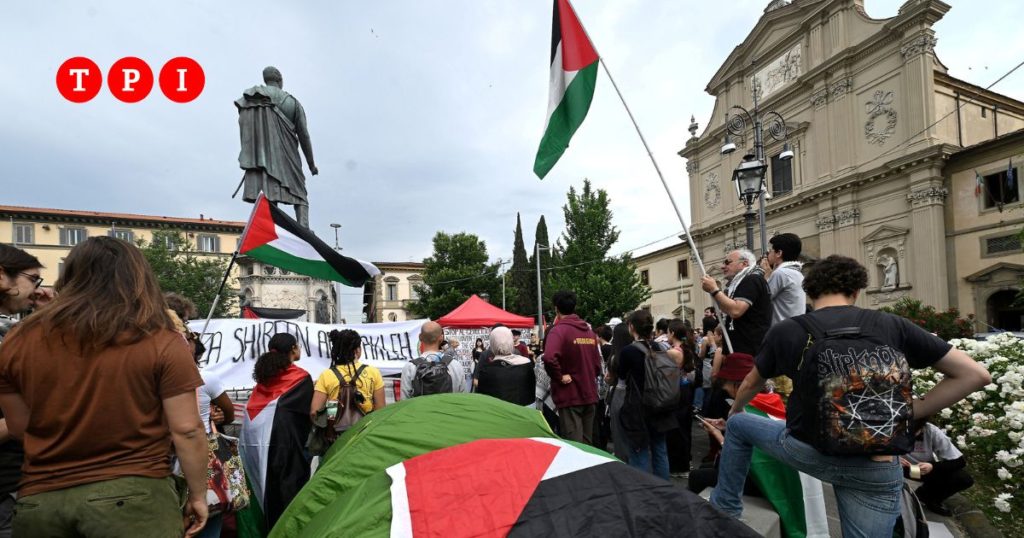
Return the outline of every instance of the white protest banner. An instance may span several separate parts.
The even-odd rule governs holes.
[[[296,337],[302,357],[296,364],[309,372],[315,379],[330,366],[330,344],[328,336],[331,330],[352,329],[359,333],[363,342],[361,362],[379,368],[384,376],[400,373],[406,362],[418,356],[419,335],[422,325],[428,320],[416,320],[392,323],[338,325],[267,319],[213,319],[200,339],[207,349],[200,361],[200,367],[217,375],[224,387],[237,389],[250,388],[255,384],[252,375],[255,362],[267,349],[267,344],[274,334],[284,332]],[[202,330],[205,319],[189,322],[190,329],[194,331]]]

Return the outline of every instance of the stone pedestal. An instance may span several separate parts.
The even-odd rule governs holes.
[[[252,259],[241,255],[236,262],[239,266],[239,275],[240,304],[254,307],[295,309],[306,311],[306,321],[321,323],[337,323],[337,298],[333,290],[332,282],[293,273]]]

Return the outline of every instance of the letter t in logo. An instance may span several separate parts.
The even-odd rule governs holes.
[[[90,58],[80,57],[75,57],[67,60],[58,68],[56,76],[56,83],[59,93],[67,100],[76,103],[84,103],[95,97],[102,87],[102,74],[98,66]]]

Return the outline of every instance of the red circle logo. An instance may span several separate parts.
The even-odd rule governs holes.
[[[97,64],[88,58],[84,57],[75,57],[67,60],[59,67],[56,76],[56,84],[59,92],[66,99],[75,103],[84,103],[94,98],[99,92],[102,86],[102,80],[103,76]]]
[[[147,97],[152,89],[154,80],[152,70],[144,60],[136,57],[125,57],[114,63],[108,71],[107,80],[108,87],[112,95],[122,102],[131,103],[136,103]]]
[[[161,90],[169,100],[179,103],[186,103],[195,99],[202,93],[205,83],[205,75],[199,63],[187,57],[177,57],[168,61],[162,68],[159,75],[159,82]]]

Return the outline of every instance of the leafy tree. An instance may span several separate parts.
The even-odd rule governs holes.
[[[567,196],[567,204],[563,207],[566,227],[556,246],[555,257],[558,261],[557,271],[549,276],[543,290],[546,311],[549,307],[551,298],[555,291],[570,290],[577,294],[577,315],[593,323],[599,323],[633,309],[651,296],[650,288],[642,284],[630,253],[609,257],[610,248],[618,241],[619,233],[612,223],[613,216],[607,192],[601,189],[593,190],[589,181],[585,179],[583,189],[579,193],[571,186]]]
[[[424,259],[423,284],[415,286],[419,299],[410,303],[410,308],[417,316],[437,319],[449,313],[472,295],[487,293],[493,298],[500,297],[500,280],[498,276],[498,264],[489,264],[486,244],[475,235],[462,232],[454,234],[439,232],[433,238],[433,256]]]
[[[522,315],[526,315],[535,310],[535,283],[531,284],[534,274],[532,267],[530,266],[524,243],[520,216],[517,212],[517,220],[515,232],[512,263],[507,278],[510,282],[505,283],[514,290],[514,294],[508,294],[512,299],[509,303],[509,310]]]
[[[155,273],[161,289],[165,292],[175,292],[194,301],[199,316],[205,318],[208,314],[219,286],[227,269],[228,261],[218,257],[196,256],[194,246],[188,242],[181,232],[171,231],[155,231],[151,242],[139,240],[138,245]],[[228,316],[235,298],[233,291],[226,285],[214,312],[214,317],[223,317]]]
[[[956,338],[970,338],[974,332],[974,315],[968,315],[966,319],[960,318],[958,309],[950,308],[943,312],[937,311],[934,307],[925,305],[919,300],[904,296],[897,301],[892,307],[884,307],[879,310],[906,318],[917,325],[947,341]]]

